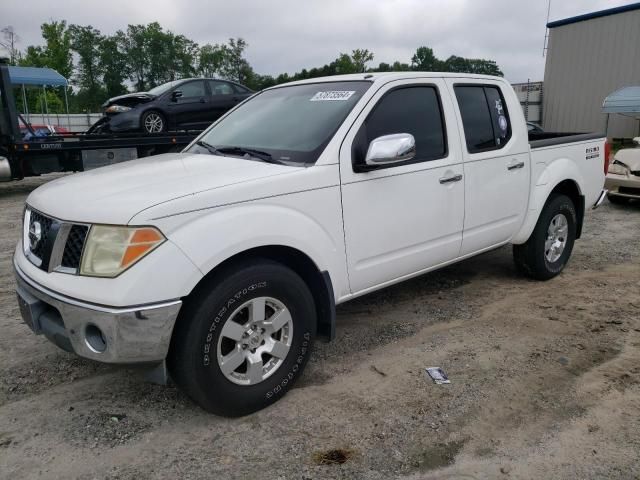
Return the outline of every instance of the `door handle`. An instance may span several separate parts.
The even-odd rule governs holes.
[[[525,165],[524,161],[519,161],[521,162],[513,162],[507,166],[508,171],[509,170],[513,170],[523,168]]]
[[[440,178],[439,181],[440,184],[445,184],[455,182],[462,180],[463,176],[462,174],[456,174],[454,175]]]

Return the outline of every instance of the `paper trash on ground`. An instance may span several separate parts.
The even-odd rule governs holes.
[[[429,376],[433,379],[434,383],[439,384],[449,384],[451,383],[446,374],[440,367],[429,367],[425,369],[425,370]]]

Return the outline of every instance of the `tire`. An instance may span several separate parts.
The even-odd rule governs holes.
[[[249,414],[270,405],[282,397],[301,375],[310,355],[316,331],[317,318],[314,300],[306,284],[295,272],[281,264],[268,260],[259,260],[239,266],[205,283],[186,301],[175,328],[168,358],[169,371],[175,382],[202,408],[218,415],[234,417]],[[264,312],[264,322],[258,322],[258,328],[252,328],[252,312]],[[263,362],[259,369],[258,358]]]
[[[149,110],[142,115],[141,120],[141,124],[142,130],[148,133],[158,133],[163,132],[167,130],[167,123],[165,117],[159,112],[155,110]]]
[[[547,201],[531,235],[525,244],[513,246],[513,252],[516,268],[525,275],[538,280],[548,280],[559,274],[567,264],[572,251],[576,235],[577,216],[575,206],[570,198],[561,194],[552,194]],[[562,226],[564,220],[565,227],[563,232]]]
[[[627,197],[618,196],[613,194],[608,194],[607,197],[609,201],[610,202],[617,205],[626,205],[628,204],[630,199]]]

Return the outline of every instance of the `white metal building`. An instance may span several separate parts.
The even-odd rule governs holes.
[[[606,96],[622,87],[640,85],[640,3],[633,4],[551,22],[547,25],[549,32],[544,81],[543,116],[543,128],[552,131],[605,132],[607,115],[602,112],[602,104]],[[639,135],[639,121],[634,118],[611,114],[607,132],[609,137],[631,137]]]

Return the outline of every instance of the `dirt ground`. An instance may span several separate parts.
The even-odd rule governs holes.
[[[337,478],[389,479],[603,478],[640,479],[640,205],[618,206],[607,204],[587,216],[583,238],[577,242],[569,267],[557,278],[544,284],[519,277],[512,266],[510,248],[503,248],[338,307],[337,341],[318,344],[309,366],[297,386],[284,399],[268,409],[240,419],[226,419],[206,414],[175,388],[145,384],[137,371],[101,365],[69,355],[31,333],[21,321],[14,294],[11,256],[19,234],[23,202],[31,190],[48,179],[42,178],[0,185],[0,478],[159,479],[163,478],[212,479],[243,478],[296,479]],[[451,385],[435,385],[425,376],[424,367],[440,366],[449,374]]]

